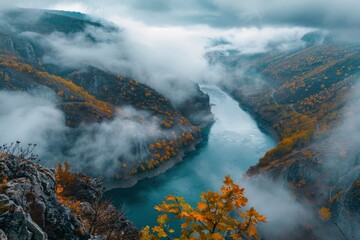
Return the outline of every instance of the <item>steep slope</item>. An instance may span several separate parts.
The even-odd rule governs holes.
[[[11,146],[3,146],[0,150],[0,233],[1,239],[34,239],[38,240],[53,239],[91,239],[89,232],[91,229],[86,221],[91,219],[98,218],[95,211],[97,202],[100,201],[102,189],[101,182],[77,173],[73,173],[72,185],[78,187],[71,191],[71,202],[69,193],[65,194],[59,188],[71,189],[60,185],[63,179],[55,176],[53,171],[35,163],[33,157],[27,155],[26,151],[21,150],[19,155],[13,155],[9,153],[20,150]],[[114,207],[108,205],[109,214],[116,213],[117,219],[116,227],[107,222],[108,232],[112,230],[113,234],[118,233],[122,233],[122,239],[134,239],[138,234],[134,226],[124,218],[122,213],[115,210],[110,210]],[[98,232],[92,231],[100,235],[95,239],[101,239],[101,231],[99,227]]]
[[[56,31],[66,33],[66,34],[71,33],[80,32],[84,30],[87,26],[103,27],[103,24],[92,20],[87,16],[83,14],[79,13],[62,11],[56,11],[52,10],[46,11],[38,9],[12,9],[2,13],[3,20],[10,29],[13,28],[21,32],[30,31],[44,34],[48,34]]]
[[[357,184],[359,177],[358,149],[351,147],[352,138],[339,138],[337,134],[331,134],[352,111],[348,101],[351,94],[356,93],[356,86],[360,71],[360,46],[336,41],[328,41],[317,44],[309,44],[304,48],[294,50],[290,52],[272,52],[249,57],[237,56],[225,57],[221,60],[228,66],[235,68],[243,68],[245,72],[243,79],[237,79],[232,82],[231,87],[223,86],[247,109],[256,117],[263,126],[279,140],[277,146],[266,153],[257,166],[252,167],[248,172],[249,175],[265,174],[291,187],[301,200],[311,201],[309,207],[317,211],[322,207],[330,208],[332,215],[329,223],[334,222],[348,237],[352,236],[358,238],[360,233],[357,229],[360,225],[358,220],[360,216],[357,212],[359,206],[357,198],[360,190]],[[252,79],[261,79],[260,83]],[[353,96],[350,100],[356,102]]]
[[[75,129],[69,139],[75,139],[79,129],[83,129],[88,124],[105,121],[109,122],[118,117],[124,118],[142,124],[151,121],[158,128],[156,132],[140,142],[133,142],[133,157],[127,159],[119,158],[115,173],[110,179],[121,179],[132,184],[138,179],[155,175],[166,170],[182,159],[185,151],[194,150],[194,146],[202,140],[200,127],[205,127],[213,121],[208,96],[202,93],[194,83],[196,95],[185,104],[192,103],[193,108],[185,110],[181,106],[177,110],[170,101],[149,86],[127,77],[108,72],[96,66],[90,65],[83,67],[65,67],[60,64],[43,63],[43,56],[49,49],[39,41],[26,37],[26,33],[31,32],[45,36],[55,32],[71,36],[89,27],[100,28],[105,31],[119,31],[109,23],[100,23],[89,19],[84,15],[53,11],[29,10],[20,9],[3,13],[5,23],[0,36],[0,89],[15,91],[54,91],[58,98],[58,107],[65,113],[66,125]],[[122,109],[130,107],[144,116],[130,117],[124,115]],[[98,41],[88,34],[89,41]],[[66,144],[71,146],[71,142]]]
[[[83,122],[92,122],[104,119],[111,119],[112,115],[112,106],[105,102],[99,100],[69,80],[55,75],[50,74],[43,69],[38,70],[36,67],[31,65],[19,56],[4,53],[0,55],[0,75],[1,79],[0,84],[1,89],[24,91],[43,87],[56,92],[58,96],[62,98],[62,103],[60,107],[65,111],[67,118],[67,125],[72,126],[76,126]]]

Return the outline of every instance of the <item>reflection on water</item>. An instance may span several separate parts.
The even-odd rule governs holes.
[[[188,155],[183,162],[161,175],[154,178],[141,181],[135,186],[129,189],[121,189],[109,191],[107,196],[112,198],[116,206],[120,208],[124,208],[127,217],[132,221],[140,228],[148,225],[153,226],[156,222],[157,213],[153,208],[154,205],[159,204],[163,200],[164,196],[171,194],[184,196],[187,201],[194,204],[198,199],[201,192],[209,190],[215,190],[221,185],[225,175],[231,175],[234,180],[238,181],[246,170],[251,166],[256,164],[259,158],[270,148],[274,147],[275,143],[271,137],[260,131],[256,123],[249,114],[240,108],[237,102],[224,92],[215,86],[201,86],[202,91],[209,94],[211,103],[213,104],[212,109],[216,121],[209,131],[208,140],[200,144],[196,152]]]

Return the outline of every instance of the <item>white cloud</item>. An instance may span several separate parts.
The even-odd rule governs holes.
[[[20,141],[25,144],[30,143],[38,144],[40,146],[38,149],[40,155],[44,155],[51,146],[53,140],[60,141],[65,129],[64,122],[64,114],[56,108],[54,101],[49,99],[43,95],[41,96],[37,96],[26,93],[19,93],[0,91],[0,141],[2,144]]]
[[[217,29],[202,25],[197,25],[189,27],[171,26],[150,26],[142,22],[125,17],[113,16],[108,16],[111,21],[118,25],[121,30],[117,32],[108,32],[98,28],[90,27],[83,33],[68,36],[57,33],[47,36],[37,36],[27,32],[27,36],[33,37],[50,46],[53,51],[48,51],[43,59],[45,63],[51,63],[67,67],[78,67],[93,65],[117,74],[125,74],[151,86],[171,100],[177,105],[192,96],[195,92],[192,82],[215,82],[227,80],[222,78],[225,75],[221,66],[210,66],[205,56],[208,51],[236,49],[242,54],[263,53],[274,49],[287,50],[302,46],[301,36],[313,29],[306,28],[272,27],[258,28],[254,27],[248,28]],[[208,47],[211,41],[220,38],[232,43],[225,46]],[[96,39],[97,44],[88,39],[89,34]]]
[[[108,176],[110,177],[114,176],[114,171],[121,166],[121,162],[126,163],[130,170],[132,165],[137,167],[135,160],[143,160],[148,153],[148,146],[151,140],[155,139],[158,135],[160,130],[158,122],[150,116],[147,112],[137,111],[131,108],[122,108],[121,115],[116,116],[113,121],[107,121],[100,123],[89,124],[80,128],[80,133],[77,137],[70,151],[68,156],[71,160],[73,166],[77,169],[82,169],[89,173],[104,177]],[[142,119],[140,121],[134,119]]]
[[[32,94],[21,92],[16,92],[0,91],[0,142],[3,144],[19,141],[25,146],[29,143],[37,144],[36,152],[39,156],[42,163],[52,168],[56,162],[69,161],[73,168],[95,176],[114,176],[114,171],[121,166],[120,161],[126,162],[129,167],[148,153],[148,146],[150,141],[153,141],[159,133],[159,123],[146,112],[142,111],[138,111],[131,108],[123,108],[120,114],[110,121],[106,121],[85,125],[75,129],[65,126],[65,117],[63,112],[56,107],[55,95],[38,90]]]

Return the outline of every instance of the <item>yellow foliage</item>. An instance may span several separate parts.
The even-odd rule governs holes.
[[[197,208],[194,208],[186,202],[184,198],[171,195],[167,196],[161,204],[154,207],[154,209],[165,214],[160,214],[157,220],[159,225],[155,226],[151,229],[147,226],[141,232],[141,240],[155,240],[163,238],[174,239],[174,230],[170,228],[168,214],[174,215],[176,219],[181,220],[181,233],[177,234],[179,239],[225,239],[226,234],[230,234],[232,239],[240,239],[240,236],[247,236],[253,239],[258,239],[258,232],[255,225],[259,222],[266,222],[265,216],[260,215],[253,207],[244,212],[241,209],[246,206],[248,200],[244,195],[244,189],[234,183],[230,176],[226,176],[220,192],[205,192],[201,194],[200,200],[197,204]],[[232,216],[234,212],[238,212],[241,218]]]
[[[57,166],[57,170],[55,174],[55,177],[57,181],[63,185],[67,185],[74,181],[75,177],[71,171],[70,170],[70,164],[67,162],[66,162],[62,165],[60,162]]]
[[[359,187],[360,187],[360,179],[359,179],[355,181],[354,186]]]
[[[57,94],[59,97],[63,97],[64,95],[64,91],[60,90],[58,92],[57,90]]]
[[[92,95],[90,94],[81,87],[77,85],[71,81],[60,77],[58,76],[52,75],[46,72],[36,71],[37,76],[41,77],[42,78],[48,78],[52,80],[57,83],[59,83],[71,91],[74,92],[81,97],[85,99],[89,103],[98,109],[105,112],[109,114],[112,114],[112,110],[107,103],[99,100]]]
[[[326,221],[330,219],[331,218],[331,214],[330,209],[326,207],[322,207],[319,211],[319,215],[322,220]]]
[[[79,214],[80,212],[80,201],[75,201],[70,198],[72,197],[67,197],[63,195],[64,189],[67,185],[71,184],[75,179],[75,178],[74,174],[70,171],[70,166],[68,162],[65,162],[63,165],[59,163],[57,166],[57,170],[55,174],[54,174],[57,181],[56,190],[56,197],[58,201],[71,209],[75,214]]]

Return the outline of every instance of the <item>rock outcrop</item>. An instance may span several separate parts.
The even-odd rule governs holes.
[[[65,205],[59,202],[56,190],[57,184],[53,171],[38,164],[33,161],[7,154],[0,154],[0,239],[18,240],[72,239],[70,240],[92,239],[84,223],[84,219],[78,217]],[[81,187],[72,198],[80,203],[80,210],[86,207],[88,219],[94,216],[93,202],[100,201],[99,197],[102,190],[101,182],[97,180],[89,178],[84,175],[77,173],[78,179],[86,179],[86,181],[81,182],[77,185]],[[126,220],[121,212],[119,212],[109,203],[108,208],[113,212],[117,213],[117,229],[124,234],[123,239],[133,239],[125,235],[137,236],[138,233],[132,223]],[[107,239],[100,236],[96,239]]]
[[[214,122],[214,116],[211,111],[210,100],[209,96],[201,91],[199,86],[195,83],[194,84],[194,89],[196,89],[196,92],[193,97],[192,97],[188,99],[178,107],[179,111],[193,124],[201,128],[204,128],[208,126]]]
[[[50,169],[45,168],[33,162],[10,155],[1,156],[0,163],[0,178],[2,181],[0,193],[0,225],[2,230],[8,239],[73,239],[88,239],[90,236],[83,229],[81,222],[76,219],[69,209],[65,207],[56,200],[56,181],[53,174]]]

